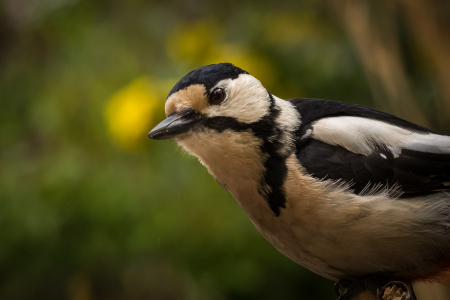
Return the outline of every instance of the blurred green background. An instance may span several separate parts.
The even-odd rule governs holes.
[[[147,132],[164,118],[164,100],[171,87],[188,72],[202,65],[220,62],[232,62],[258,78],[275,95],[286,98],[306,97],[345,101],[380,109],[450,135],[450,4],[446,1],[332,1],[211,1],[27,0],[1,0],[0,6],[0,227],[0,299],[68,299],[72,300],[125,299],[334,299],[333,282],[322,278],[288,260],[263,239],[232,197],[218,185],[196,159],[186,154],[172,141],[150,141]]]

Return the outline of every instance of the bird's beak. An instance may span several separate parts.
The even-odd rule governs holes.
[[[172,115],[167,118],[160,123],[156,126],[148,133],[148,137],[152,139],[158,140],[167,139],[173,138],[178,135],[187,132],[191,127],[201,119],[201,115],[192,110],[188,109]]]

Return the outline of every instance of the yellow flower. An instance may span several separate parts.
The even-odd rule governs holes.
[[[167,51],[176,64],[180,64],[184,67],[192,69],[204,65],[225,62],[229,62],[247,71],[258,79],[269,89],[275,85],[278,79],[278,75],[274,67],[267,59],[251,50],[245,45],[236,43],[224,43],[223,36],[224,30],[215,22],[211,20],[201,20],[196,22],[184,24],[175,29],[173,33],[169,35],[166,44]]]
[[[126,149],[131,149],[135,148],[142,142],[146,141],[147,132],[162,119],[164,99],[162,88],[152,80],[146,77],[140,77],[133,81],[128,85],[113,95],[107,103],[105,109],[105,118],[108,131],[113,141],[119,146]]]
[[[201,20],[196,22],[181,25],[174,30],[169,36],[166,42],[166,48],[169,55],[172,59],[178,63],[190,63],[194,65],[202,64],[204,60],[204,57],[210,55],[211,52],[216,43],[220,43],[221,30],[219,28],[218,24],[213,21],[207,20]]]
[[[263,22],[263,27],[267,41],[271,43],[285,47],[285,46],[294,45],[300,42],[305,42],[306,39],[310,39],[314,37],[313,33],[314,33],[321,29],[321,24],[317,24],[314,18],[305,14],[300,16],[298,13],[292,12],[285,12],[281,13],[268,13],[266,17],[266,22]]]

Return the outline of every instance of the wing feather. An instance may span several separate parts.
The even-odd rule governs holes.
[[[399,185],[402,191],[406,194],[429,192],[440,190],[450,190],[450,137],[438,134],[432,131],[387,114],[372,109],[339,102],[309,99],[292,100],[296,105],[302,118],[302,123],[297,135],[297,157],[306,170],[315,177],[352,182],[355,193],[363,193],[371,187]],[[321,108],[326,108],[312,112],[304,109]],[[306,131],[311,134],[305,135]]]

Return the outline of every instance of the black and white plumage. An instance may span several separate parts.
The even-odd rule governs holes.
[[[356,194],[369,190],[371,186],[390,186],[399,185],[405,196],[416,193],[450,189],[450,138],[436,133],[428,129],[376,110],[357,105],[339,102],[313,99],[293,99],[292,101],[302,113],[303,119],[299,134],[303,137],[297,149],[297,157],[302,165],[314,176],[320,178],[327,178],[353,183],[352,188]]]
[[[149,137],[155,139],[173,138],[186,150],[197,157],[222,186],[232,194],[264,237],[282,253],[296,262],[329,279],[355,279],[370,274],[384,273],[400,279],[427,279],[445,276],[450,266],[450,138],[380,111],[348,103],[313,99],[299,99],[283,100],[269,93],[255,77],[230,64],[216,64],[202,67],[191,72],[178,82],[170,92],[166,102],[166,119],[149,133]]]

